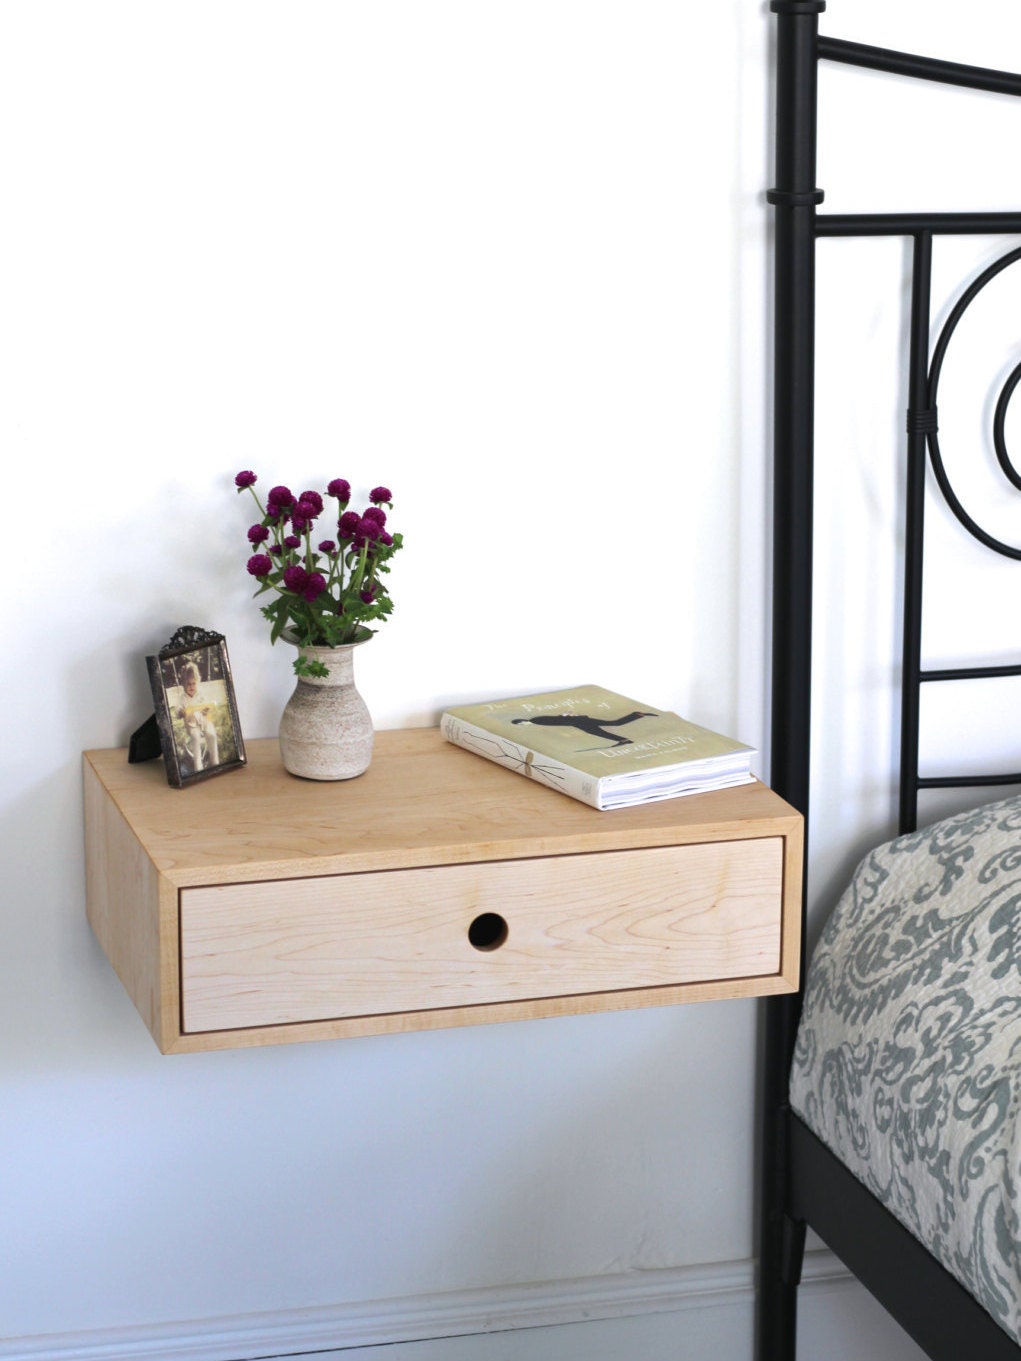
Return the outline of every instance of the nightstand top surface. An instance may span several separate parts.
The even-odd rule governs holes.
[[[217,880],[235,882],[600,851],[785,834],[799,821],[796,811],[760,783],[603,813],[445,742],[436,727],[377,731],[372,762],[366,773],[350,781],[322,782],[297,779],[284,771],[275,738],[247,741],[248,765],[181,790],[169,787],[161,760],[131,765],[125,749],[91,750],[83,757],[161,874],[180,887]]]

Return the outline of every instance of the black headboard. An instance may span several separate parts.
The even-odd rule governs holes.
[[[953,311],[930,352],[930,293],[933,239],[940,236],[1021,233],[1021,213],[895,213],[827,214],[817,211],[825,196],[815,182],[818,62],[827,60],[974,89],[1021,95],[1021,76],[818,36],[818,14],[825,9],[824,0],[771,0],[777,17],[777,111],[775,187],[766,194],[775,211],[773,648],[771,781],[775,789],[807,815],[809,799],[809,717],[811,710],[811,656],[814,410],[815,241],[826,236],[907,237],[913,244],[911,346],[906,420],[908,449],[901,774],[901,829],[913,828],[919,788],[1021,782],[1021,773],[922,778],[918,774],[918,697],[920,684],[944,679],[1021,674],[1021,667],[963,668],[953,671],[922,671],[920,661],[924,489],[927,453],[944,498],[967,530],[993,550],[1021,560],[1021,549],[997,541],[970,518],[951,487],[940,454],[936,398],[945,348],[961,316],[982,287],[1021,256],[1021,249],[1008,252],[972,282]],[[1009,376],[997,407],[997,452],[1006,476],[1021,489],[1021,477],[1012,466],[1003,441],[1003,414],[1021,374],[1021,366]]]

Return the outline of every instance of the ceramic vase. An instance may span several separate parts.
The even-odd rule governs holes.
[[[301,676],[282,713],[279,728],[280,751],[284,766],[293,775],[308,779],[327,781],[349,779],[362,774],[370,765],[373,743],[373,725],[369,711],[354,682],[353,651],[368,639],[332,648],[301,646],[298,650],[311,661],[320,661],[328,670],[328,676]]]

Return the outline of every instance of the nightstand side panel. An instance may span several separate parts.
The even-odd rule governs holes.
[[[86,855],[86,911],[92,930],[151,1033],[163,1049],[176,1024],[176,1016],[167,1016],[167,1000],[174,995],[166,980],[167,963],[176,974],[177,939],[167,943],[161,930],[161,898],[164,917],[169,901],[176,923],[176,894],[171,891],[168,899],[159,875],[133,831],[86,757],[83,772]]]
[[[802,909],[804,862],[804,824],[800,816],[795,815],[784,837],[784,865],[783,880],[780,975],[784,983],[784,991],[796,992],[800,986],[802,943]]]

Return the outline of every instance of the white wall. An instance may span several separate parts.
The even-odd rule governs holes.
[[[763,526],[740,541],[740,270],[750,254],[761,287],[764,211],[739,161],[741,43],[756,48],[752,79],[763,85],[765,31],[732,3],[709,22],[720,70],[678,79],[689,41],[683,14],[671,3],[361,3],[156,5],[105,1],[5,8],[0,32],[4,186],[6,443],[19,474],[7,521],[14,610],[4,662],[3,1133],[0,1221],[13,1259],[0,1274],[2,1332],[14,1336],[175,1323],[749,1257],[754,1004],[517,1025],[169,1060],[159,1056],[91,937],[83,915],[80,749],[123,744],[149,707],[143,657],[186,621],[226,632],[246,734],[271,734],[291,684],[289,657],[271,646],[244,570],[249,512],[231,485],[239,467],[303,488],[342,474],[362,488],[388,482],[408,545],[393,573],[396,615],[358,660],[360,683],[380,727],[431,722],[450,700],[594,680],[760,739],[761,670],[739,677],[738,583],[760,595]],[[756,334],[749,383],[762,384]],[[761,481],[761,438],[747,453]]]
[[[10,1354],[55,1355],[84,1339],[123,1340],[325,1318],[479,1290],[486,1301],[538,1284],[581,1300],[601,1282],[684,1282],[713,1263],[751,1281],[755,1004],[705,1006],[169,1059],[159,1056],[84,923],[79,751],[122,744],[148,711],[143,657],[185,622],[226,632],[246,735],[270,734],[290,686],[288,658],[270,646],[244,573],[246,513],[231,489],[237,468],[305,487],[342,474],[362,487],[388,482],[408,545],[392,576],[398,611],[357,663],[378,726],[430,723],[447,702],[594,679],[764,744],[767,370],[768,15],[745,0],[692,10],[661,0],[530,0],[511,6],[464,0],[277,3],[41,0],[0,10],[0,275],[8,631],[2,658],[0,784],[5,889],[0,917],[0,1224],[0,1330]],[[863,523],[901,419],[858,438],[852,502]],[[838,84],[828,127],[886,138],[883,116]],[[965,25],[912,0],[937,48],[965,58]],[[875,775],[852,768],[852,786],[885,806],[886,735]],[[849,246],[837,282],[860,295],[873,265]],[[871,11],[883,42],[903,16],[861,0],[830,32]],[[861,656],[865,625],[846,633],[845,656]],[[888,1357],[907,1356],[882,1319]],[[818,847],[824,869],[847,848]],[[843,315],[823,332],[844,345]],[[1000,42],[970,60],[1002,61]],[[1015,207],[998,170],[994,196]]]

